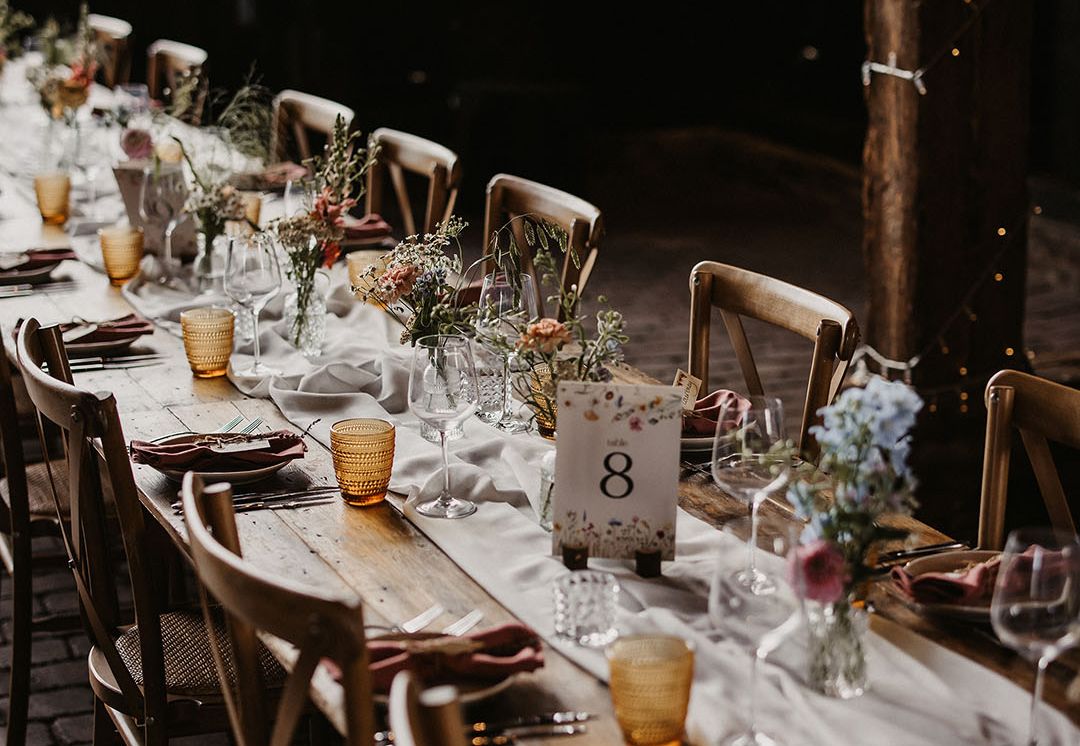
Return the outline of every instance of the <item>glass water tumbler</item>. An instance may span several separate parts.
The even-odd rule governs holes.
[[[579,569],[555,580],[553,590],[555,631],[557,635],[587,647],[602,647],[612,642],[618,635],[616,624],[616,615],[618,604],[619,584],[611,573]]]
[[[635,746],[678,746],[681,742],[693,678],[694,660],[693,650],[686,641],[678,637],[657,635],[623,636],[606,649],[610,672],[610,689],[616,717],[626,742]]]
[[[35,193],[40,214],[44,222],[51,225],[61,225],[67,221],[69,213],[70,177],[65,173],[49,173],[36,176],[34,180]]]
[[[185,351],[193,374],[198,378],[211,378],[225,375],[233,347],[234,315],[229,309],[216,307],[194,308],[181,313],[181,324]]]
[[[104,267],[112,285],[121,286],[138,273],[144,250],[144,236],[142,228],[128,225],[116,225],[100,229],[98,233]]]
[[[363,299],[365,293],[374,287],[377,280],[385,269],[384,251],[379,250],[360,250],[349,253],[346,259],[351,286],[355,289],[356,298]],[[373,264],[376,268],[374,276],[365,276],[368,270]]]
[[[395,445],[395,427],[390,423],[380,419],[356,418],[340,421],[332,425],[330,433],[331,450],[335,472],[343,498],[349,504],[355,506],[368,506],[384,500],[391,477]]]

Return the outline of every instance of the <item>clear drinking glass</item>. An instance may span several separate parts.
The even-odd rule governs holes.
[[[745,564],[744,550],[739,541],[733,539],[748,533],[753,533],[752,553],[762,550],[784,559],[796,547],[797,527],[789,524],[767,523],[758,534],[755,520],[742,518],[725,525],[724,533],[733,535],[723,542],[710,589],[708,609],[711,625],[727,639],[734,641],[750,653],[750,680],[747,690],[748,703],[746,728],[724,742],[725,746],[773,746],[780,743],[773,737],[758,730],[756,724],[756,683],[759,664],[801,626],[803,618],[803,605],[798,587],[801,583],[801,573],[797,562],[788,564],[788,579],[781,576],[784,564],[778,559],[772,572],[756,571],[768,582],[749,584],[742,581]]]
[[[720,413],[714,438],[711,465],[712,474],[717,485],[734,496],[744,498],[750,506],[751,528],[746,565],[738,574],[738,581],[752,586],[759,592],[767,591],[771,582],[770,578],[756,569],[754,547],[759,507],[770,494],[782,488],[787,482],[791,468],[791,456],[785,436],[782,402],[774,397],[752,396],[748,408],[736,401],[725,404]]]
[[[617,638],[616,617],[620,587],[614,575],[604,572],[588,570],[571,572],[556,579],[553,584],[554,626],[557,635],[587,647],[604,647]]]
[[[258,316],[268,301],[278,293],[281,285],[281,275],[275,250],[269,242],[255,237],[240,235],[230,240],[224,280],[225,291],[231,299],[241,306],[250,319],[253,331],[253,346],[254,360],[251,366],[235,371],[239,376],[268,376],[279,372],[260,361],[260,346]]]
[[[409,402],[411,410],[421,419],[439,430],[443,461],[443,489],[438,497],[420,504],[416,508],[419,513],[430,517],[459,518],[471,515],[478,508],[470,500],[456,498],[451,494],[447,440],[447,431],[462,423],[476,411],[478,396],[474,365],[468,339],[459,335],[431,335],[419,339],[415,345],[409,384]]]
[[[518,336],[517,327],[538,316],[537,303],[531,275],[520,273],[512,275],[500,271],[488,274],[484,278],[479,299],[478,335],[490,348],[499,352],[502,364],[502,406],[500,418],[493,424],[505,432],[519,432],[528,429],[528,422],[514,416],[511,407],[510,387],[509,383],[511,354],[509,350]]]
[[[991,624],[1000,641],[1038,666],[1031,707],[1028,744],[1037,744],[1037,710],[1041,700],[1046,668],[1055,658],[1080,641],[1080,542],[1075,535],[1044,528],[1027,528],[1012,531],[1001,556],[991,604]]]
[[[87,189],[87,216],[95,219],[100,216],[100,207],[97,202],[96,181],[102,170],[109,167],[112,160],[112,153],[109,140],[110,130],[103,122],[93,118],[88,121],[77,124],[76,140],[75,165],[82,175]]]
[[[139,204],[139,214],[144,223],[144,230],[149,228],[151,223],[165,224],[162,239],[162,273],[160,279],[161,284],[173,284],[178,279],[180,262],[172,256],[172,236],[183,215],[182,209],[187,193],[187,189],[182,169],[179,164],[158,164],[149,166],[144,169]]]

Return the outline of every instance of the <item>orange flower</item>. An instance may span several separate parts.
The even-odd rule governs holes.
[[[327,268],[331,268],[340,256],[340,245],[336,242],[325,242],[323,245],[324,263]]]
[[[565,344],[571,341],[571,336],[569,331],[563,323],[551,318],[543,318],[538,321],[529,325],[518,341],[516,346],[520,350],[534,350],[544,353],[549,354],[561,348]]]

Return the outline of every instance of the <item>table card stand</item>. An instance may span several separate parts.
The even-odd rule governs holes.
[[[646,577],[660,575],[661,560],[674,559],[682,401],[682,391],[669,386],[574,382],[563,382],[558,385],[556,475],[553,502],[553,551],[570,569],[583,569],[589,557],[636,559],[638,573]]]

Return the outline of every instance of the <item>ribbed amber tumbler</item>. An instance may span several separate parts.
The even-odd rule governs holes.
[[[374,287],[385,268],[384,252],[380,250],[356,250],[347,255],[347,263],[350,282],[356,293],[357,297],[362,299],[367,291]],[[372,265],[376,266],[376,274],[372,277],[364,277],[367,268]]]
[[[330,434],[333,463],[340,489],[346,502],[354,506],[368,506],[384,500],[391,475],[395,444],[395,427],[388,422],[379,419],[357,418],[340,421],[332,425]]]
[[[693,677],[694,661],[693,651],[686,641],[678,637],[654,635],[622,637],[606,648],[610,669],[610,688],[616,717],[627,743],[636,746],[677,746],[681,741]]]
[[[144,236],[142,228],[128,225],[117,225],[102,228],[98,232],[104,266],[112,286],[121,286],[137,274],[144,251]]]
[[[210,378],[222,376],[226,373],[233,346],[234,316],[230,310],[217,307],[204,307],[187,310],[181,313],[181,324],[185,351],[193,374],[198,378]]]
[[[60,225],[67,221],[69,213],[70,177],[65,173],[50,173],[37,175],[34,180],[34,188],[40,214],[45,224]]]

